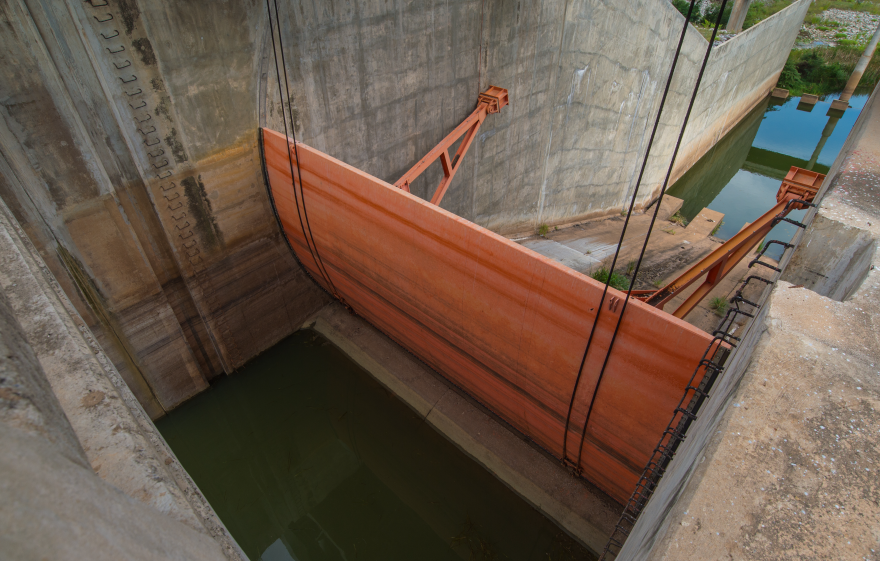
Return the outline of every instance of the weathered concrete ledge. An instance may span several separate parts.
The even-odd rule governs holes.
[[[556,461],[526,441],[524,437],[467,397],[439,375],[362,319],[348,312],[339,303],[331,303],[303,325],[322,334],[426,420],[433,427],[525,500],[544,514],[575,539],[594,552],[600,552],[612,530],[622,507],[595,487],[573,477]]]
[[[803,559],[874,559],[877,547],[876,522],[880,516],[880,490],[877,485],[880,451],[877,429],[880,420],[880,273],[874,272],[853,300],[840,303],[781,280],[772,296],[766,321],[766,329],[740,386],[694,474],[692,484],[669,514],[669,529],[647,559],[691,558],[778,559],[784,556]]]
[[[30,356],[30,379],[43,382],[12,387],[0,396],[11,403],[13,409],[21,410],[22,399],[17,387],[31,387],[29,402],[37,404],[47,420],[36,426],[61,427],[57,430],[40,429],[57,448],[67,441],[73,442],[59,458],[47,458],[50,449],[24,436],[3,432],[11,451],[4,452],[11,477],[37,468],[30,463],[38,458],[47,465],[36,470],[38,477],[33,483],[58,479],[46,487],[76,497],[70,505],[60,500],[53,511],[66,529],[80,527],[81,538],[69,537],[74,551],[86,552],[99,546],[87,542],[96,538],[95,532],[120,532],[118,541],[131,544],[137,555],[144,554],[143,532],[132,531],[130,516],[140,516],[147,520],[160,516],[168,522],[154,522],[168,531],[169,543],[182,539],[180,554],[166,550],[162,555],[179,556],[197,546],[202,550],[195,558],[246,558],[162,438],[129,388],[103,351],[5,205],[0,200],[0,284],[5,312],[15,319],[15,329],[1,331],[2,339],[11,341],[18,328],[27,341],[14,346],[28,352],[16,351],[10,356]],[[14,492],[21,502],[5,513],[13,517],[25,513],[39,517],[35,527],[45,524],[52,516],[37,511],[48,508],[40,499],[46,492],[27,486]],[[112,497],[123,493],[155,514],[144,514],[141,507],[124,516],[117,527],[113,527],[113,509],[131,510]],[[16,525],[8,539],[15,544],[15,551],[27,551],[26,541],[20,538],[24,529]],[[68,518],[80,511],[100,521],[96,527]],[[51,437],[64,427],[72,427],[67,439]],[[89,475],[97,474],[105,483],[90,482]],[[168,530],[174,524],[185,526],[187,530]],[[17,486],[5,478],[2,485]],[[76,500],[89,505],[76,507]],[[53,540],[49,545],[56,548],[60,544]],[[70,461],[86,469],[79,471]],[[20,370],[13,361],[12,372]],[[57,402],[61,410],[49,406]]]

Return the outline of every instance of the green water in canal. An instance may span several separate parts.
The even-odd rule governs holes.
[[[690,221],[705,207],[725,214],[724,221],[716,236],[725,240],[736,234],[745,224],[754,221],[772,207],[781,182],[792,165],[806,169],[812,161],[814,172],[827,173],[841,149],[869,95],[852,96],[849,108],[842,116],[828,115],[830,104],[839,95],[829,95],[815,105],[811,111],[799,109],[800,98],[790,98],[781,104],[766,100],[760,104],[668,190],[669,194],[684,199],[681,215]],[[767,238],[788,242],[795,233],[796,226],[782,222]],[[768,256],[779,259],[783,248],[774,244],[767,252]],[[793,211],[789,217],[795,220],[802,218],[806,211]]]
[[[436,431],[318,333],[306,330],[297,332],[155,424],[251,561],[383,560],[419,561],[473,559],[545,560],[596,559]]]

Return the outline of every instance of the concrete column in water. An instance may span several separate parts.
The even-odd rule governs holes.
[[[821,138],[815,149],[807,166],[806,167],[807,170],[812,170],[817,162],[818,158],[828,139],[833,132],[840,118],[840,114],[837,116],[830,116],[822,132]]]
[[[727,30],[734,33],[738,33],[741,32],[747,12],[752,0],[736,0],[732,9],[730,17],[727,26]]]
[[[880,25],[878,25],[871,40],[865,49],[859,60],[840,97],[838,102],[848,102],[857,86],[872,57],[880,39]],[[847,108],[844,105],[843,109]]]

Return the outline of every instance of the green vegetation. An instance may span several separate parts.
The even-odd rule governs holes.
[[[747,29],[775,14],[792,4],[794,0],[770,0],[766,2],[753,1],[749,8],[743,25],[743,29]]]
[[[829,9],[839,9],[853,11],[867,12],[880,15],[880,1],[876,0],[814,0],[809,9],[806,23],[815,23],[820,13]],[[826,21],[825,25],[829,25]]]
[[[615,272],[610,274],[611,279],[610,286],[621,291],[629,290],[630,282],[625,276]],[[609,270],[603,266],[596,271],[592,273],[591,277],[596,280],[603,283],[607,283],[609,278]]]
[[[684,16],[687,16],[690,4],[689,0],[671,0],[672,5]],[[699,11],[698,6],[695,6],[691,17],[689,21],[693,23],[697,23],[699,19]]]
[[[635,260],[631,260],[627,265],[626,275],[627,277],[631,277],[635,268],[636,264]]]
[[[676,231],[674,229],[670,228],[662,231],[671,235],[675,235],[676,233]]]
[[[824,95],[842,90],[860,57],[863,51],[863,47],[843,43],[854,43],[851,41],[841,40],[839,46],[797,50],[791,52],[780,77],[778,86],[790,90],[791,95],[798,96],[807,93],[818,95]],[[871,60],[860,82],[860,88],[872,89],[880,80],[880,57],[876,57]]]
[[[719,229],[723,226],[724,222],[723,220],[717,224],[712,230],[710,233],[711,236],[715,236]]]
[[[794,0],[768,0],[753,2],[748,11],[742,29],[747,29],[780,11],[792,4]],[[710,38],[711,31],[718,17],[720,9],[720,1],[707,8],[703,18],[699,18],[696,8],[690,19],[691,23],[700,28],[706,38]],[[673,5],[682,15],[686,15],[690,4],[689,0],[671,0]],[[729,1],[721,17],[721,26],[722,30],[728,24],[733,5],[733,1]]]
[[[829,49],[810,49],[808,50],[795,50],[791,52],[778,81],[778,87],[789,89],[791,96],[799,96],[805,93],[817,95],[824,95],[841,90],[846,83],[850,73],[839,61],[830,62],[825,58]]]
[[[664,282],[662,278],[656,280],[651,284],[657,288],[661,288],[664,284]]]
[[[678,224],[683,227],[687,227],[688,221],[679,213],[681,212],[677,211],[668,219],[671,222]]]
[[[549,231],[549,226],[546,224],[542,224],[537,230],[537,234],[541,236],[545,236]]]
[[[824,32],[841,25],[837,22],[826,21],[820,17],[821,13],[829,9],[837,9],[870,13],[880,15],[880,0],[813,0],[804,23],[816,26]],[[747,29],[775,14],[791,5],[796,0],[755,0],[751,4],[744,20],[743,29]],[[709,39],[720,9],[720,1],[716,0],[707,9],[702,19],[698,14],[696,7],[690,19],[691,23],[695,25],[705,37]],[[671,0],[672,5],[683,15],[687,14],[690,4],[690,0]],[[729,0],[721,19],[721,28],[725,28],[729,20],[733,2]]]
[[[710,302],[710,307],[718,316],[722,316],[726,313],[729,303],[725,298],[719,297],[713,297]]]

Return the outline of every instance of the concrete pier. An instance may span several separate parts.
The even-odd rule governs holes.
[[[878,26],[856,65],[853,72],[848,80],[840,97],[837,101],[840,107],[831,106],[834,109],[847,109],[842,105],[848,102],[858,85],[876,49],[877,45],[880,40],[880,24]]]
[[[727,30],[733,33],[741,33],[745,19],[752,0],[734,0],[734,1],[729,20],[727,26]]]

